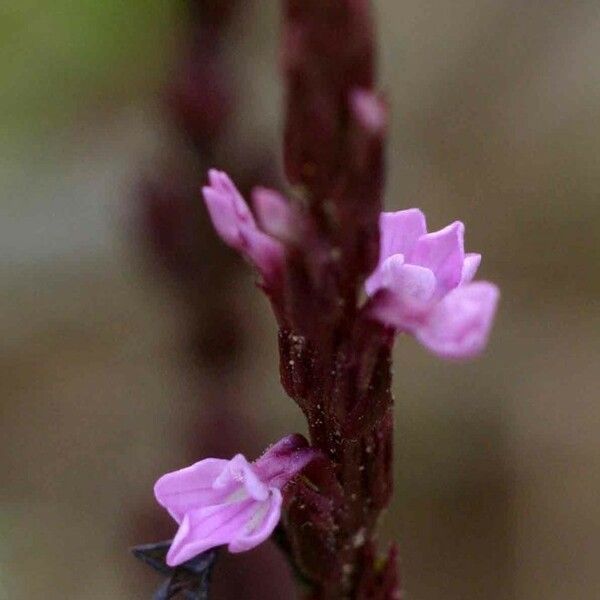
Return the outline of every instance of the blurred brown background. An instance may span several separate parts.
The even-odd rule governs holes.
[[[401,542],[407,597],[416,600],[596,599],[600,586],[600,415],[598,361],[600,345],[599,277],[600,175],[600,7],[597,1],[531,0],[377,0],[376,4],[381,44],[382,82],[393,107],[387,207],[423,207],[433,229],[460,217],[467,225],[467,248],[484,253],[481,277],[498,282],[504,292],[499,317],[487,354],[475,362],[459,366],[438,361],[408,339],[400,339],[396,350],[397,494],[385,525]],[[182,342],[188,321],[171,285],[150,268],[137,234],[132,198],[136,182],[174,143],[157,96],[170,72],[182,16],[176,5],[165,1],[37,2],[8,0],[0,8],[0,165],[3,216],[0,222],[0,416],[0,597],[12,600],[146,598],[157,580],[128,556],[126,547],[137,542],[144,525],[160,517],[150,495],[156,477],[187,460],[190,421],[202,424],[211,377],[191,377]],[[251,454],[285,432],[303,429],[302,418],[278,386],[274,322],[248,271],[237,270],[235,287],[246,344],[238,353],[236,373],[224,392],[238,398],[232,419],[255,429],[255,442],[240,449]],[[248,4],[229,37],[231,69],[244,57],[241,78],[248,92],[239,95],[233,148],[254,137],[276,146],[280,123],[277,60],[278,2],[258,0]]]

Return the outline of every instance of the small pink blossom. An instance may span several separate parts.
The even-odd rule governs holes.
[[[282,266],[284,254],[282,244],[259,228],[253,215],[244,199],[230,178],[223,172],[212,169],[209,173],[209,185],[203,188],[203,195],[214,226],[221,238],[230,246],[238,251],[250,262],[254,265],[261,274],[267,286],[274,284]],[[270,211],[274,211],[273,218],[279,221],[283,219],[283,208],[276,193],[263,190],[259,193],[260,199],[261,217],[263,221],[269,221]]]
[[[388,120],[388,113],[387,108],[380,98],[370,90],[358,88],[351,92],[350,97],[350,106],[354,115],[359,121],[364,128],[374,134],[382,133],[386,128]]]
[[[234,553],[247,551],[257,546],[270,536],[280,519],[282,502],[281,488],[317,455],[317,451],[309,448],[305,439],[299,435],[291,435],[284,438],[270,448],[254,463],[250,463],[240,453],[230,460],[209,458],[183,469],[165,475],[158,480],[154,489],[157,501],[165,507],[178,524],[179,528],[167,555],[167,565],[176,566],[213,547],[227,544],[229,551]]]
[[[423,345],[444,358],[462,358],[474,356],[484,349],[493,320],[499,296],[497,286],[487,282],[472,282],[481,260],[480,254],[464,254],[464,225],[457,221],[437,232],[427,233],[425,217],[418,208],[382,214],[380,220],[380,254],[378,266],[366,281],[365,288],[370,297],[369,310],[371,316],[400,332],[412,333]]]

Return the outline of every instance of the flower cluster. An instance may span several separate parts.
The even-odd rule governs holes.
[[[498,288],[492,283],[473,280],[481,261],[481,255],[464,251],[464,225],[458,221],[438,231],[428,233],[424,214],[418,208],[389,213],[385,212],[380,215],[380,244],[379,263],[364,285],[369,300],[364,308],[369,316],[400,333],[409,333],[435,354],[447,358],[468,358],[479,354],[485,347],[495,314],[499,296]],[[282,270],[285,257],[282,239],[289,228],[289,203],[276,192],[259,188],[253,192],[253,207],[258,219],[258,225],[248,206],[229,177],[223,172],[210,170],[209,185],[202,189],[215,228],[225,242],[240,252],[260,273],[267,288],[273,285]]]

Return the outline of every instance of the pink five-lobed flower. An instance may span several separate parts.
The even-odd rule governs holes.
[[[228,175],[213,168],[209,172],[209,185],[202,188],[204,199],[214,226],[221,238],[230,246],[238,251],[260,272],[266,285],[270,286],[274,284],[283,264],[284,253],[282,243],[258,227],[255,219],[246,202]],[[255,191],[255,206],[258,212],[261,208],[264,214],[266,222],[282,220],[286,207],[285,201],[275,192],[260,189]]]
[[[481,254],[464,253],[464,225],[457,221],[436,232],[428,233],[424,214],[417,208],[390,213],[382,213],[380,217],[380,253],[378,266],[364,284],[370,299],[368,309],[371,316],[399,332],[410,333],[432,352],[445,358],[468,358],[479,354],[485,346],[494,317],[499,297],[498,287],[488,282],[472,282],[481,261]]]
[[[165,507],[178,524],[179,528],[167,555],[167,565],[177,566],[211,548],[227,544],[229,551],[235,553],[247,551],[259,545],[269,537],[280,520],[282,503],[281,489],[317,455],[317,451],[309,447],[303,436],[295,434],[287,436],[271,447],[253,463],[249,463],[242,454],[235,455],[231,460],[208,458],[188,467],[162,476],[155,485],[155,497],[160,504]]]

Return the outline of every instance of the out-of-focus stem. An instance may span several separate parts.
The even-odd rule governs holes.
[[[182,465],[203,455],[230,456],[244,444],[253,442],[252,427],[241,415],[241,401],[235,389],[236,373],[245,344],[243,322],[233,290],[241,263],[213,237],[208,217],[199,199],[198,173],[214,166],[217,147],[222,165],[227,166],[227,144],[222,143],[236,98],[235,84],[225,59],[226,31],[241,4],[240,0],[187,0],[186,36],[181,41],[181,54],[165,91],[165,105],[172,124],[185,142],[177,150],[176,167],[161,169],[162,176],[153,175],[141,188],[141,229],[150,246],[153,265],[157,262],[176,285],[176,300],[180,302],[187,318],[183,351],[193,394],[197,397],[196,384],[202,392],[203,409],[185,432],[188,448],[181,460]],[[252,556],[245,569],[236,569],[226,560],[219,561],[215,585],[224,596],[239,597],[239,590],[257,586],[265,554]],[[249,189],[255,182],[275,179],[270,167],[275,161],[258,144],[241,162],[237,154],[233,170],[243,189]],[[284,575],[259,586],[265,599],[277,597],[286,580]],[[154,535],[147,531],[152,520],[144,518],[144,535],[167,537],[167,531],[156,521]]]

